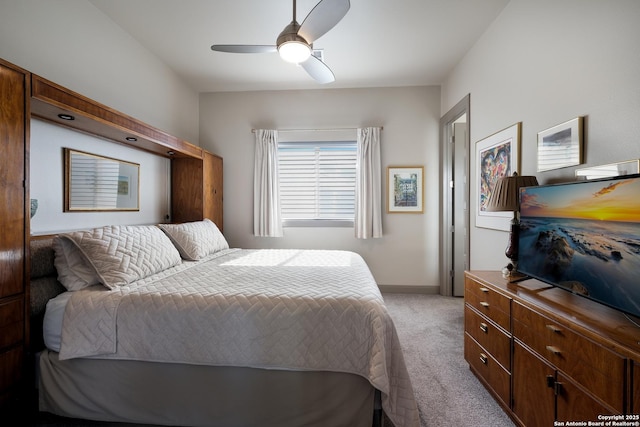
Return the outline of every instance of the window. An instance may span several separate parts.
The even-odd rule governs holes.
[[[330,142],[280,142],[278,146],[280,195],[283,226],[353,226],[355,207],[356,164],[357,148],[356,141],[332,141]]]

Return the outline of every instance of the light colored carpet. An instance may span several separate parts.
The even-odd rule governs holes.
[[[463,344],[464,316],[463,307],[465,302],[462,298],[433,295],[384,293],[383,297],[395,324],[403,350],[406,364],[412,379],[412,383],[419,408],[421,427],[454,427],[464,426],[491,427],[514,426],[514,424],[473,374],[464,359]],[[389,421],[385,419],[385,427],[389,426]]]

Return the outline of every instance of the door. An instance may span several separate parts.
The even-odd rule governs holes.
[[[555,415],[555,398],[554,389],[556,382],[556,369],[551,366],[524,347],[519,341],[514,340],[513,353],[512,384],[513,396],[512,409],[517,418],[525,425],[529,427],[547,427],[554,425]]]
[[[24,290],[25,217],[25,189],[27,185],[25,173],[25,131],[28,118],[25,111],[26,81],[27,77],[24,73],[5,66],[0,62],[0,92],[3,96],[0,100],[0,151],[1,155],[0,172],[0,219],[2,227],[0,234],[0,297],[22,294]]]
[[[469,153],[466,114],[452,124],[453,132],[453,175],[452,194],[453,203],[451,208],[453,230],[452,265],[453,273],[452,278],[453,296],[464,296],[464,272],[468,267],[469,231],[468,227],[469,217],[468,205],[469,197],[468,185]]]
[[[598,415],[614,415],[616,412],[603,405],[593,397],[572,382],[570,379],[559,372],[557,375],[558,381],[556,386],[557,392],[557,421],[572,420],[581,420],[598,422]]]
[[[28,105],[25,101],[30,91],[28,73],[0,59],[0,141],[0,344],[0,413],[5,414],[21,397],[24,374],[25,352],[26,339],[23,331],[28,330],[28,301],[25,307],[25,265],[26,239],[28,235],[28,207],[25,202],[28,198],[28,181],[26,153],[29,149],[28,135],[29,123]]]
[[[441,255],[440,270],[440,294],[447,296],[464,296],[464,270],[469,268],[469,184],[468,175],[470,154],[469,150],[470,96],[468,95],[440,119],[441,152],[441,226],[440,251]]]

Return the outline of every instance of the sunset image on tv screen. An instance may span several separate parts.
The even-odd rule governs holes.
[[[522,188],[521,192],[518,270],[524,273],[640,317],[640,286],[637,282],[637,276],[640,271],[640,175],[612,179],[574,182],[564,184]]]

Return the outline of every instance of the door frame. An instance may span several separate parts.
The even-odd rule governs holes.
[[[453,180],[453,163],[452,124],[466,113],[467,131],[465,136],[467,148],[470,152],[470,93],[460,101],[440,119],[440,143],[441,149],[440,168],[441,172],[440,177],[441,182],[440,203],[441,210],[440,221],[440,294],[446,296],[453,296],[453,289],[451,272],[453,271],[453,259],[452,255],[453,241],[452,231],[453,226],[451,218],[453,198],[450,184]],[[465,251],[457,251],[455,255],[466,256],[465,265],[469,265],[470,260],[469,247],[470,219],[468,214],[465,220],[467,235],[466,243],[467,247]],[[466,202],[468,207],[470,202],[469,193],[470,188],[469,177],[467,177],[467,198]],[[466,159],[471,157],[469,151]],[[469,164],[466,169],[469,170]]]

